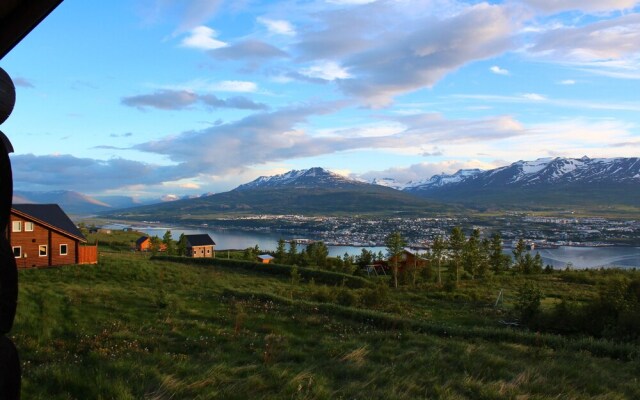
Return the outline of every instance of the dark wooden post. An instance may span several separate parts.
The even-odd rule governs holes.
[[[9,155],[14,150],[8,138],[0,130],[0,232],[4,233],[0,237],[0,399],[18,399],[20,395],[21,374],[18,353],[11,339],[6,336],[12,328],[16,311],[18,291],[18,281],[16,261],[8,239],[7,231],[10,219],[13,191],[13,183],[11,166]],[[11,79],[5,71],[0,68],[0,125],[4,122],[12,112],[15,101],[15,88]]]

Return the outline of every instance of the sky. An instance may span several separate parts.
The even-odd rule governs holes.
[[[0,62],[16,84],[17,102],[11,117],[0,127],[16,148],[12,160],[15,190],[41,191],[72,190],[91,195],[128,195],[142,198],[224,192],[263,175],[273,175],[295,169],[322,167],[345,175],[367,179],[387,177],[403,182],[423,180],[440,173],[452,173],[462,168],[490,169],[517,161],[549,157],[632,157],[640,155],[640,0],[514,0],[484,2],[447,0],[231,0],[120,0],[100,1],[66,0]]]

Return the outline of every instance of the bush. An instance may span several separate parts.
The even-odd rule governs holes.
[[[366,288],[363,292],[361,296],[361,301],[363,305],[368,306],[376,306],[381,304],[387,300],[389,292],[389,288],[388,285],[381,281],[380,280],[374,287]]]
[[[345,287],[341,287],[337,289],[336,300],[338,304],[345,306],[353,306],[358,302],[358,297],[349,289]]]
[[[526,282],[518,291],[515,308],[519,313],[520,318],[523,323],[530,323],[540,312],[540,306],[543,295],[539,288],[534,284],[530,282]]]
[[[180,263],[237,268],[251,271],[255,271],[266,274],[291,278],[293,269],[296,267],[301,278],[307,281],[314,279],[317,283],[321,283],[331,285],[339,285],[344,284],[351,288],[361,288],[369,286],[370,282],[367,279],[341,273],[315,269],[278,264],[266,264],[255,262],[240,260],[232,260],[216,258],[196,258],[158,255],[151,258],[153,260],[176,262]]]

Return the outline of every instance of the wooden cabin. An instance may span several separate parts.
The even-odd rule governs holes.
[[[257,258],[258,262],[265,264],[269,264],[274,258],[274,257],[268,254],[261,254],[263,255],[258,255]]]
[[[401,271],[407,267],[410,269],[414,267],[419,268],[423,268],[428,264],[426,260],[418,256],[419,255],[406,247],[399,255],[398,264],[398,269]],[[395,257],[390,257],[387,263],[390,269],[394,265],[395,261]]]
[[[136,244],[135,244],[137,252],[138,251],[149,251],[151,246],[151,242],[150,237],[146,236],[142,236],[136,240]]]
[[[10,222],[5,233],[13,252],[18,268],[27,268],[57,266],[73,264],[97,264],[97,246],[81,246],[88,241],[81,232],[60,207],[56,204],[14,204],[11,210]]]
[[[197,258],[215,258],[215,243],[212,239],[208,234],[195,234],[191,235],[185,235],[186,243],[186,255],[190,257]]]
[[[137,251],[151,251],[151,238],[147,236],[143,236],[136,240],[136,242],[135,247]],[[160,242],[157,250],[161,252],[162,252],[166,251],[167,247],[165,243],[161,242]]]

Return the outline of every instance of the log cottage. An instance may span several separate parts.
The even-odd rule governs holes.
[[[212,239],[208,234],[194,234],[192,235],[185,235],[186,243],[186,255],[195,258],[215,258],[215,251],[214,249],[215,243]]]
[[[73,264],[97,264],[97,246],[80,246],[88,241],[76,226],[57,204],[14,204],[11,210],[10,222],[5,233],[10,243],[18,268],[46,267]]]

